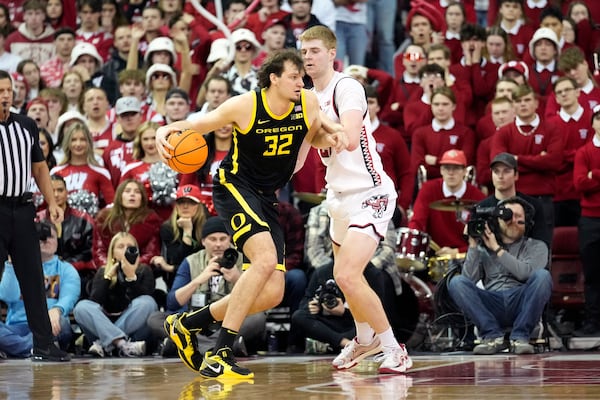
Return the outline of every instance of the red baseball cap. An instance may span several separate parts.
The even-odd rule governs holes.
[[[200,188],[195,185],[188,184],[183,186],[179,187],[176,194],[176,200],[180,199],[185,198],[192,200],[197,203],[200,203],[202,196]]]
[[[443,154],[441,159],[439,162],[440,165],[455,165],[466,166],[467,162],[466,157],[463,151],[454,149],[452,149],[447,151]]]

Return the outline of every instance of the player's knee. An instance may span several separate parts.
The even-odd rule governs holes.
[[[357,288],[361,281],[360,277],[356,277],[349,273],[345,271],[334,274],[334,279],[339,288],[346,294],[350,293]]]

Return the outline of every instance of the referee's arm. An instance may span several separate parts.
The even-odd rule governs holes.
[[[51,221],[55,224],[61,224],[64,216],[62,208],[58,206],[54,197],[48,166],[45,160],[38,162],[32,162],[32,174],[36,182],[48,205],[48,209]]]

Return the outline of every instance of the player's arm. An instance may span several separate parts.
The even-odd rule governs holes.
[[[359,146],[360,137],[363,126],[363,121],[367,108],[367,104],[364,89],[358,81],[350,79],[342,79],[338,84],[336,91],[336,103],[338,107],[340,122],[348,138],[348,150],[351,151],[355,149]]]
[[[158,128],[156,134],[156,143],[159,154],[163,161],[170,158],[166,149],[174,149],[168,142],[168,138],[172,133],[182,131],[187,129],[191,129],[203,134],[213,131],[226,125],[232,123],[238,126],[243,126],[247,125],[247,121],[240,121],[244,115],[238,111],[252,109],[252,96],[255,95],[252,92],[230,98],[214,110],[200,117],[194,121],[178,121],[168,125]],[[242,124],[239,122],[246,122]]]
[[[306,92],[306,107],[308,119],[310,123],[310,128],[305,140],[307,142],[314,147],[319,148],[328,148],[333,147],[337,152],[344,150],[347,146],[347,142],[346,135],[341,125],[336,123],[330,119],[320,110],[317,98],[312,92]],[[309,152],[306,149],[306,154]]]

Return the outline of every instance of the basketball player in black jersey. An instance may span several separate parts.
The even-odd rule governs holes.
[[[314,94],[303,89],[303,62],[296,50],[284,50],[273,55],[265,61],[259,73],[259,84],[262,89],[231,98],[214,110],[194,122],[181,121],[157,129],[157,142],[161,156],[168,159],[164,147],[170,147],[166,140],[169,134],[190,128],[205,134],[227,124],[234,124],[233,145],[214,178],[213,200],[218,214],[224,221],[237,247],[244,252],[244,272],[230,295],[195,312],[170,315],[165,322],[165,329],[178,348],[179,355],[186,365],[206,377],[218,377],[253,378],[253,372],[237,365],[231,350],[239,328],[247,315],[272,308],[281,302],[284,291],[284,243],[282,230],[278,223],[276,190],[282,187],[301,165],[310,147],[345,149],[347,141],[341,126],[332,122],[320,113],[318,101]],[[196,334],[214,321],[223,321],[220,335],[214,348],[202,357],[196,346]]]

